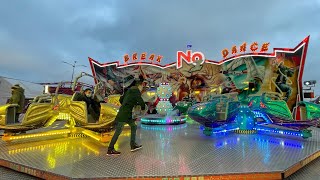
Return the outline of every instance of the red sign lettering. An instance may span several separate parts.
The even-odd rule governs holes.
[[[234,45],[232,48],[232,53],[233,55],[237,54],[237,47]]]
[[[258,44],[257,42],[253,42],[250,46],[250,50],[253,52],[255,52],[259,49]],[[260,52],[264,52],[268,51],[269,45],[269,43],[263,43],[263,46],[262,44]],[[227,58],[229,54],[229,50],[227,49],[225,49],[221,51],[223,58],[225,59]],[[245,41],[240,47],[240,48],[239,52],[243,52],[242,53],[246,52],[246,48],[247,44]],[[238,50],[236,46],[232,46],[231,51],[232,55],[236,55],[238,52]]]
[[[137,57],[137,53],[134,53],[132,57],[133,62],[134,61],[138,59]]]
[[[228,56],[229,52],[228,49],[223,49],[225,50],[221,50],[223,51],[221,52],[224,59]]]
[[[146,58],[146,53],[142,53],[140,58],[141,60],[145,60]]]
[[[162,58],[164,57],[162,56],[159,55],[159,57],[158,55],[156,61],[160,63]]]
[[[127,54],[125,55],[124,56],[124,62],[127,63],[130,59],[129,55]]]
[[[154,53],[153,55],[152,53],[149,58],[150,61],[153,61],[155,57]]]
[[[240,52],[246,52],[246,47],[247,43],[245,41],[240,47]]]
[[[189,64],[194,62],[198,60],[202,60],[201,64],[202,63],[205,61],[205,57],[203,53],[199,52],[194,52],[193,54],[191,50],[187,50],[187,52],[185,53],[182,51],[178,51],[177,54],[177,69],[178,69],[182,67],[182,62],[184,61]]]
[[[268,51],[269,45],[271,43],[263,43],[262,47],[261,48],[260,52],[264,52]]]
[[[146,52],[142,53],[139,56],[138,53],[133,53],[131,57],[133,58],[131,59],[133,62],[138,60],[143,61],[147,59],[147,53]],[[157,56],[154,54],[150,54],[149,58],[148,59],[151,61],[156,60],[156,62],[160,63],[163,57],[164,56],[158,55]],[[125,56],[124,54],[124,63],[127,64],[128,62],[129,60],[130,62],[130,57],[127,53]]]
[[[259,43],[255,42],[251,44],[250,48],[252,52],[255,52],[258,48],[258,44]]]

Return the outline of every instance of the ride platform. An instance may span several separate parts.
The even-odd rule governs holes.
[[[11,169],[45,179],[65,180],[70,179],[121,179],[194,180],[229,179],[281,179],[289,176],[320,156],[320,129],[313,128],[313,137],[306,139],[294,137],[288,137],[278,134],[238,134],[234,133],[224,134],[217,134],[209,137],[202,134],[198,124],[187,123],[178,125],[160,125],[154,126],[141,124],[138,129],[137,136],[138,142],[144,145],[142,150],[132,153],[129,146],[130,128],[125,129],[115,148],[123,153],[119,156],[107,157],[107,143],[101,143],[89,137],[66,137],[60,136],[18,140],[8,143],[0,141],[0,165]]]

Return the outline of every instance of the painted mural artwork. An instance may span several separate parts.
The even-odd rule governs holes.
[[[281,53],[277,52],[275,57],[268,57],[251,55],[242,57],[234,58],[219,65],[215,64],[210,61],[205,61],[203,64],[201,60],[189,64],[183,61],[182,67],[178,69],[174,66],[163,68],[146,65],[134,65],[120,68],[115,64],[102,67],[94,63],[92,65],[95,76],[104,81],[107,84],[106,95],[122,94],[125,87],[127,87],[133,82],[135,78],[143,77],[148,87],[156,87],[162,82],[169,82],[173,89],[173,98],[175,102],[180,101],[187,97],[195,98],[197,102],[202,102],[207,97],[213,94],[222,94],[236,92],[239,99],[244,99],[253,94],[261,94],[264,92],[278,92],[281,97],[287,102],[291,110],[296,104],[299,91],[297,78],[298,78],[300,64],[302,61],[302,47],[295,52]]]

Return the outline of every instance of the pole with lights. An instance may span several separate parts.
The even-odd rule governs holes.
[[[75,62],[72,64],[68,62],[64,61],[61,62],[69,65],[73,67],[72,73],[71,84],[73,81],[74,73],[74,69],[77,67],[88,67],[84,65],[77,65],[77,61],[73,61]]]
[[[315,87],[316,83],[316,80],[311,80],[307,81],[304,81],[304,85],[309,88],[305,89],[302,90],[306,90],[310,92],[304,92],[303,94],[304,98],[310,98],[310,102],[313,97],[314,99],[314,90],[311,88]]]

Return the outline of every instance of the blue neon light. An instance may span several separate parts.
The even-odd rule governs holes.
[[[259,132],[270,133],[275,133],[287,135],[290,135],[303,137],[303,134],[302,133],[297,131],[297,132],[292,131],[288,130],[278,130],[267,128],[257,127],[259,128],[253,128]]]
[[[224,129],[218,128],[220,129],[214,129],[213,127],[212,132],[213,134],[224,133],[231,131],[239,130],[238,126],[237,128]],[[201,131],[205,130],[205,126],[202,126],[201,124],[200,129],[201,130],[203,130]]]
[[[272,123],[269,118],[268,116],[267,116],[263,113],[259,111],[253,111],[253,112],[255,116],[255,118],[261,118],[267,122],[270,123]]]
[[[254,140],[259,142],[266,143],[276,144],[279,145],[289,147],[299,148],[303,149],[304,147],[301,142],[297,142],[299,141],[296,142],[287,140],[269,139],[255,138],[254,138]]]
[[[186,117],[179,119],[180,118],[175,119],[171,119],[171,118],[164,117],[164,118],[151,119],[151,118],[149,119],[145,118],[141,118],[141,123],[150,124],[160,124],[164,125],[169,124],[181,123],[185,123],[187,119]]]
[[[160,131],[173,131],[186,128],[187,126],[187,124],[176,125],[172,126],[153,126],[141,124],[141,128],[146,129],[144,130]]]

